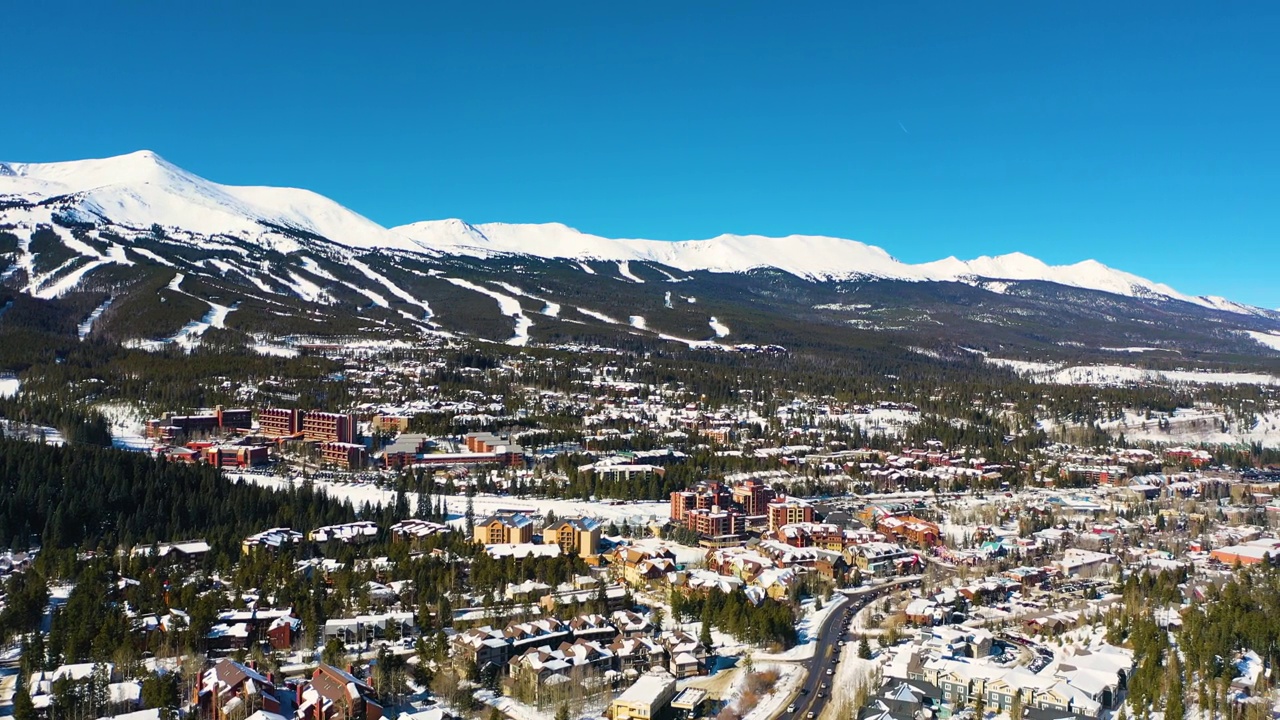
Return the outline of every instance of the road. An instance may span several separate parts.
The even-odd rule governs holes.
[[[847,634],[846,629],[854,615],[873,601],[890,591],[907,587],[919,587],[920,576],[910,576],[879,585],[844,592],[850,599],[828,615],[819,631],[813,657],[801,664],[806,668],[807,675],[797,697],[792,701],[795,712],[784,711],[777,717],[803,720],[810,717],[816,718],[821,715],[831,697],[831,686],[842,646]]]

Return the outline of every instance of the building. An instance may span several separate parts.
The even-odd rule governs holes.
[[[296,409],[276,408],[264,408],[259,413],[259,432],[266,437],[275,438],[297,436],[301,431],[301,412]]]
[[[265,549],[275,552],[287,545],[295,545],[303,540],[302,533],[286,528],[272,528],[249,536],[242,541],[242,552],[247,554],[256,549]]]
[[[231,467],[238,468],[251,467],[266,464],[269,459],[268,448],[264,446],[214,446],[203,449],[203,458],[209,464],[218,467]]]
[[[746,529],[746,519],[744,515],[732,510],[724,510],[717,506],[706,509],[696,508],[687,512],[684,519],[685,525],[699,535],[704,537],[717,538],[728,536],[737,536],[743,534]]]
[[[1274,563],[1280,556],[1280,541],[1271,537],[1247,542],[1242,544],[1223,547],[1211,551],[1210,555],[1212,559],[1229,566],[1258,564],[1265,562]]]
[[[193,700],[199,708],[201,716],[218,720],[230,717],[243,717],[247,708],[259,708],[268,712],[278,713],[281,705],[275,695],[275,684],[265,676],[246,666],[228,659],[223,659],[201,675],[199,684],[195,688],[196,696]]]
[[[383,715],[383,708],[371,686],[347,672],[322,663],[314,672],[309,683],[300,693],[300,701],[294,717],[300,720],[379,720]]]
[[[644,482],[656,477],[661,477],[665,475],[665,468],[659,466],[646,464],[616,464],[597,463],[579,467],[579,472],[593,475],[602,482]]]
[[[543,543],[548,544],[558,544],[565,554],[576,553],[581,557],[587,557],[597,555],[601,532],[600,522],[587,518],[573,518],[561,520],[543,529]]]
[[[612,701],[608,714],[614,720],[651,720],[663,716],[676,692],[676,680],[670,674],[660,671],[651,671],[639,677],[633,685]]]
[[[355,430],[356,426],[354,416],[348,414],[313,411],[306,411],[302,416],[301,427],[304,439],[311,442],[334,443],[352,443],[355,437]]]
[[[381,451],[385,467],[397,469],[416,462],[418,458],[425,454],[433,443],[431,436],[424,434],[414,434],[402,433]]]
[[[489,517],[475,524],[473,534],[474,542],[486,545],[531,543],[533,535],[533,520],[527,515],[519,513],[500,513]]]
[[[464,436],[464,441],[469,451],[477,456],[493,455],[490,461],[510,466],[519,466],[525,464],[525,449],[513,441],[510,435],[501,435],[490,433],[469,433]]]
[[[405,415],[393,415],[379,414],[372,417],[371,426],[375,432],[392,433],[403,433],[407,431],[412,418]]]
[[[767,506],[776,496],[774,490],[769,486],[755,479],[747,479],[741,484],[733,487],[731,494],[733,501],[740,506],[745,514],[751,516],[765,515]]]
[[[320,447],[321,458],[323,463],[333,465],[345,470],[355,470],[364,468],[368,463],[368,452],[366,447],[357,443],[335,442],[321,442]]]
[[[782,497],[769,502],[767,506],[768,524],[771,531],[776,532],[785,525],[814,522],[814,508],[808,502],[795,498]]]

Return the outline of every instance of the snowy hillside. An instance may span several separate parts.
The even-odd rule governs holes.
[[[0,163],[0,198],[11,197],[42,200],[69,195],[76,219],[88,222],[101,221],[144,230],[154,224],[200,234],[248,237],[264,233],[268,224],[310,232],[351,247],[423,250],[417,244],[311,191],[288,188],[227,186],[211,182],[175,166],[149,150],[111,158],[42,164],[26,163]]]
[[[513,224],[497,223],[471,225],[456,219],[422,222],[396,227],[393,231],[418,241],[421,245],[456,254],[490,257],[496,254],[520,254],[548,258],[656,263],[686,271],[745,272],[760,268],[775,268],[812,281],[865,278],[898,280],[960,282],[1003,293],[1008,287],[996,281],[1040,281],[1132,297],[1175,299],[1213,309],[1237,313],[1258,313],[1259,309],[1218,298],[1188,296],[1162,284],[1088,260],[1071,265],[1051,266],[1022,252],[965,261],[953,257],[928,263],[912,264],[900,262],[883,249],[852,240],[820,236],[774,237],[723,235],[708,240],[664,241],[633,239],[611,239],[584,233],[559,223],[537,224]]]
[[[33,203],[63,197],[66,214],[76,221],[108,224],[141,230],[156,225],[208,236],[222,235],[250,241],[287,253],[294,248],[278,236],[278,230],[302,231],[353,249],[408,251],[437,256],[444,254],[477,257],[518,254],[544,258],[654,263],[688,272],[740,273],[761,268],[775,268],[809,280],[873,279],[962,282],[999,293],[1009,290],[1005,281],[1040,281],[1131,297],[1174,299],[1232,313],[1266,312],[1223,299],[1186,296],[1170,287],[1088,260],[1071,265],[1053,266],[1021,253],[963,261],[954,257],[916,265],[900,262],[881,248],[851,240],[819,236],[774,237],[725,235],[710,239],[672,242],[637,239],[613,239],[587,234],[561,224],[469,224],[457,219],[421,222],[388,229],[318,194],[302,189],[220,185],[187,172],[148,150],[111,158],[52,163],[0,163],[0,199],[17,198]],[[626,277],[630,270],[622,265],[619,273]]]

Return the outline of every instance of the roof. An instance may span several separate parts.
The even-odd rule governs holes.
[[[643,703],[654,704],[658,698],[670,692],[675,686],[675,680],[670,674],[650,672],[640,676],[635,683],[621,694],[615,698],[614,703],[639,704]]]

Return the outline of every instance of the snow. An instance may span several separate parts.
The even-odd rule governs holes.
[[[550,317],[558,317],[561,309],[561,305],[541,297],[533,295],[510,283],[499,281],[491,281],[496,285],[515,295],[528,298],[540,302],[544,303],[544,308],[539,312]]]
[[[251,346],[251,349],[260,355],[289,358],[297,357],[300,353],[297,349],[289,347],[269,344],[265,343],[259,343]]]
[[[271,232],[263,223],[304,230],[351,247],[368,248],[375,247],[423,252],[422,246],[403,235],[391,231],[318,194],[302,189],[221,185],[199,177],[168,162],[152,152],[145,150],[111,158],[52,163],[6,163],[12,174],[0,174],[0,193],[36,198],[76,194],[76,211],[83,216],[106,218],[116,224],[142,229],[156,224],[208,235],[258,236]]]
[[[487,257],[496,254],[518,254],[578,260],[583,270],[594,273],[582,260],[616,261],[624,278],[623,262],[648,262],[688,271],[702,270],[726,273],[743,272],[758,268],[775,268],[803,278],[818,280],[864,278],[962,282],[1000,293],[1008,291],[1009,281],[1042,281],[1134,297],[1163,297],[1229,312],[1258,314],[1265,312],[1236,303],[1186,295],[1166,286],[1088,259],[1071,265],[1052,266],[1020,252],[965,261],[952,257],[928,263],[910,264],[897,260],[881,248],[852,240],[822,236],[767,237],[755,235],[723,235],[705,240],[668,241],[633,239],[614,239],[588,234],[558,223],[532,224],[491,223],[471,225],[459,220],[423,222],[397,227],[391,230],[443,251]]]
[[[631,272],[628,261],[623,261],[618,263],[618,271],[621,276],[636,283],[644,283],[644,280],[638,277]]]
[[[93,325],[97,320],[109,307],[115,299],[110,297],[92,311],[77,327],[77,332],[79,340],[84,341],[92,330]]]
[[[332,296],[324,289],[317,284],[305,278],[294,272],[287,272],[290,282],[282,283],[294,291],[298,297],[308,302],[327,305],[331,305],[335,302]],[[352,286],[353,289],[358,289]]]
[[[1220,409],[1194,408],[1179,408],[1170,413],[1153,413],[1149,419],[1146,414],[1127,410],[1122,418],[1098,424],[1100,428],[1115,435],[1123,434],[1127,440],[1190,445],[1239,444],[1259,444],[1265,447],[1280,447],[1280,411],[1270,411],[1237,418]],[[1050,420],[1042,421],[1042,425],[1054,423]]]
[[[108,264],[107,260],[95,260],[81,266],[65,276],[61,277],[58,281],[35,292],[35,296],[42,299],[49,299],[58,297],[76,287],[85,275],[101,266]]]
[[[639,315],[633,315],[629,317],[629,323],[632,327],[643,330],[646,329],[646,321],[644,317]]]
[[[356,292],[365,296],[375,305],[379,307],[388,308],[389,304],[386,297],[376,292],[345,281],[340,281],[341,284]]]
[[[394,295],[407,303],[421,307],[425,313],[423,319],[429,321],[434,315],[428,303],[417,299],[382,275],[375,272],[365,264],[354,258],[348,258],[346,262],[366,277],[382,285]]]
[[[1274,350],[1280,351],[1280,333],[1265,333],[1254,331],[1247,331],[1247,334],[1254,340],[1260,344]]]
[[[152,260],[160,264],[171,267],[176,267],[172,262],[157,254],[147,249],[134,246],[134,247],[129,248],[132,252]]]
[[[21,382],[17,377],[0,377],[0,397],[6,398],[13,397],[20,390]]]
[[[533,322],[525,315],[523,309],[518,300],[512,297],[462,279],[446,277],[442,279],[455,285],[490,297],[497,301],[501,313],[515,319],[515,335],[505,343],[514,346],[526,346],[529,341],[529,329],[533,326]]]
[[[335,277],[324,269],[312,258],[308,256],[300,256],[300,262],[305,270],[313,275],[329,281],[336,281]]]
[[[811,600],[804,603],[802,607],[803,616],[797,624],[798,644],[781,653],[767,654],[755,654],[754,658],[769,660],[798,661],[813,658],[817,645],[817,636],[823,624],[833,611],[848,602],[848,597],[842,594],[837,594],[819,610],[814,610],[815,603]]]
[[[70,214],[89,220],[104,220],[142,233],[154,224],[210,237],[218,235],[253,241],[282,252],[293,252],[309,243],[288,231],[301,230],[355,250],[386,250],[432,256],[447,254],[481,257],[510,254],[574,260],[585,273],[596,274],[587,261],[617,262],[619,276],[634,282],[644,282],[630,270],[630,262],[648,262],[676,282],[674,274],[657,266],[681,270],[738,273],[758,268],[775,268],[802,278],[818,280],[870,278],[962,282],[997,293],[1007,292],[1012,281],[1042,281],[1133,297],[1171,299],[1223,312],[1275,318],[1274,313],[1213,296],[1189,296],[1165,285],[1088,260],[1056,267],[1022,253],[962,260],[952,257],[921,264],[902,263],[881,248],[850,239],[801,235],[778,237],[728,234],[702,240],[612,239],[589,234],[558,223],[534,224],[489,223],[473,225],[457,219],[425,221],[393,228],[384,227],[316,193],[302,189],[221,185],[191,173],[146,150],[110,158],[53,163],[9,163],[0,165],[0,193],[36,201],[55,196],[72,196]],[[46,292],[63,292],[102,263],[129,262],[123,250],[100,255],[87,246],[76,250],[94,261],[76,270],[77,277]],[[427,305],[380,277],[370,275],[396,296],[429,312]],[[327,280],[314,260],[302,258],[303,268]],[[244,248],[226,244],[227,251],[245,253]],[[160,262],[154,255],[132,247],[135,252]]]
[[[470,499],[477,518],[503,510],[525,511],[536,514],[544,514],[551,510],[559,517],[585,516],[608,522],[636,524],[646,524],[669,516],[669,503],[657,502],[631,502],[615,505],[592,501],[535,498],[518,498],[488,495],[476,495]],[[357,507],[366,502],[376,506],[395,502],[395,493],[369,484],[336,483],[313,478],[314,485],[325,490],[330,496],[343,500],[349,499]],[[291,480],[272,475],[249,473],[228,473],[228,477],[275,489],[286,489],[290,482],[301,482],[296,478]],[[466,510],[468,497],[464,495],[434,495],[445,499],[450,514],[461,517]],[[690,548],[700,560],[706,553],[696,548]],[[416,502],[416,494],[410,493],[410,504]],[[681,547],[672,543],[671,548]]]
[[[715,334],[715,338],[724,338],[730,334],[730,329],[722,323],[714,316],[712,316],[709,321],[709,326]]]
[[[190,321],[173,336],[161,342],[137,340],[124,343],[129,347],[136,347],[150,351],[158,350],[165,344],[176,344],[189,352],[200,343],[201,336],[210,328],[225,328],[225,319],[237,306],[226,306],[201,298],[185,291],[181,286],[186,276],[180,272],[175,274],[167,287],[170,291],[180,293],[204,302],[210,306],[210,310],[198,320]]]
[[[624,324],[622,322],[604,314],[589,310],[580,307],[576,307],[575,310],[580,313],[587,316],[606,323],[618,325]]]
[[[791,698],[802,687],[806,674],[805,669],[796,665],[777,663],[756,663],[755,668],[756,672],[769,671],[776,671],[779,675],[777,683],[770,693],[758,699],[758,703],[750,708],[736,708],[744,720],[769,720],[781,714]],[[735,704],[743,689],[741,684],[745,684],[746,676],[740,672],[739,683],[734,689],[731,704]]]
[[[992,364],[1009,368],[1033,381],[1049,384],[1074,385],[1115,386],[1134,384],[1155,384],[1280,385],[1280,377],[1261,373],[1201,371],[1191,370],[1155,370],[1128,366],[1106,365],[1066,366],[1061,364],[986,357],[986,361]]]

